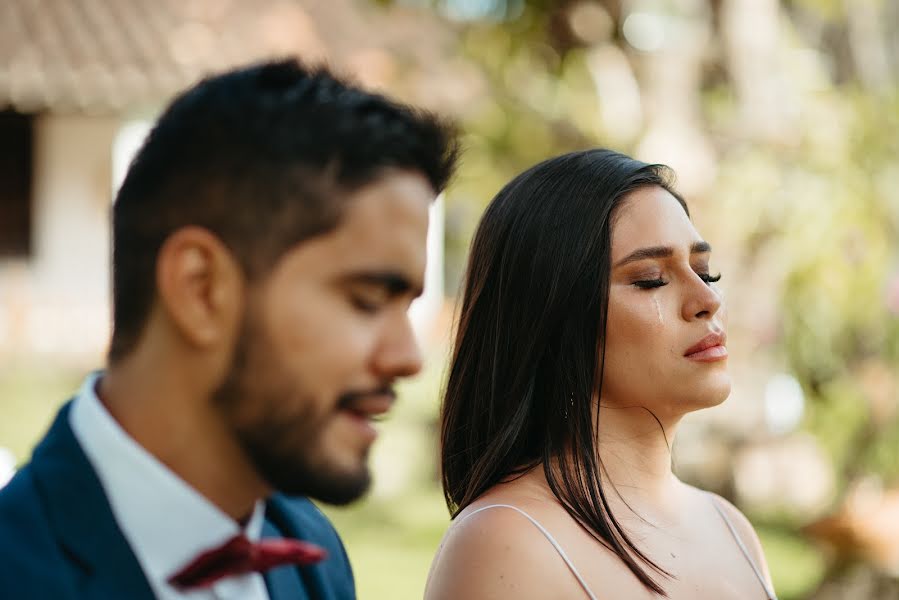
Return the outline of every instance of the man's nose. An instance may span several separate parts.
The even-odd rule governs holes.
[[[409,376],[414,375],[421,371],[423,364],[423,357],[410,320],[407,314],[403,314],[386,326],[384,334],[375,357],[375,365],[379,375],[392,378]]]

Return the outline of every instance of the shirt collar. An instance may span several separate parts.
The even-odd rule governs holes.
[[[77,439],[98,475],[119,526],[154,588],[166,586],[169,577],[185,566],[201,552],[220,545],[242,531],[236,522],[178,476],[129,436],[108,412],[96,394],[96,387],[103,372],[95,372],[86,378],[73,404],[70,414],[70,423]],[[251,541],[259,541],[264,518],[264,502],[257,501],[252,514],[243,531]]]

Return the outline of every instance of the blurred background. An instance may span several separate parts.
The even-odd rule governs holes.
[[[427,293],[412,311],[428,359],[425,374],[406,385],[373,455],[376,485],[366,501],[331,514],[355,564],[360,599],[420,599],[429,564],[449,520],[438,485],[436,419],[456,299],[470,238],[481,212],[503,183],[525,168],[549,156],[590,146],[606,146],[675,168],[701,234],[712,243],[729,305],[733,395],[723,406],[688,417],[675,446],[675,469],[683,479],[731,498],[758,528],[781,599],[899,599],[899,130],[899,2],[893,0],[192,0],[0,0],[0,486],[29,455],[32,446],[88,370],[101,366],[109,331],[109,205],[130,159],[167,98],[204,74],[266,57],[295,55],[312,62],[324,61],[363,84],[458,119],[464,133],[465,156],[457,179],[433,210]]]

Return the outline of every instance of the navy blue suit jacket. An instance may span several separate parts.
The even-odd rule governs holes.
[[[117,524],[98,478],[69,426],[69,403],[61,409],[48,433],[34,451],[32,459],[0,492],[0,598],[36,600],[103,599],[151,600],[154,596],[137,560]],[[329,557],[319,564],[303,567],[283,566],[270,571],[264,576],[271,600],[351,600],[355,598],[353,577],[347,556],[340,540],[330,523],[309,500],[276,494],[267,501],[263,535],[291,537],[306,540],[325,547]]]

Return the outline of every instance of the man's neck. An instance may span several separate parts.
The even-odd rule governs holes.
[[[197,398],[188,381],[180,381],[174,371],[142,365],[140,357],[135,357],[109,368],[98,384],[97,394],[102,404],[129,436],[179,477],[227,514],[238,521],[251,514],[256,501],[266,496],[270,491],[254,470],[209,400]]]

